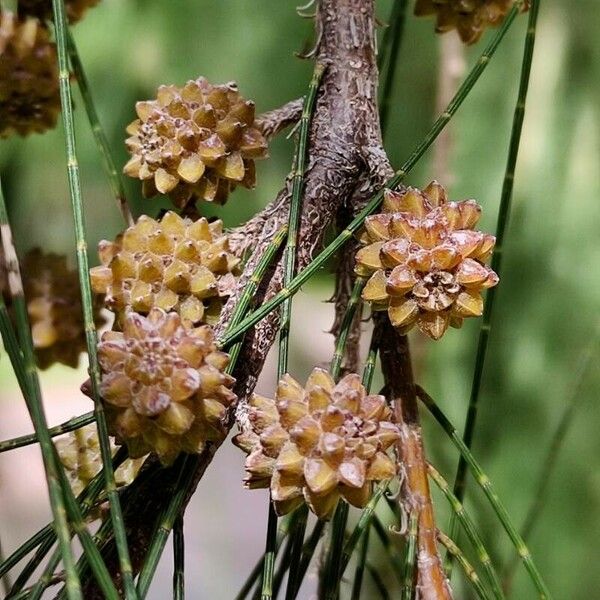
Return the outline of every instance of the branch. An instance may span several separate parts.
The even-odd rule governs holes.
[[[376,102],[377,92],[377,69],[375,55],[373,0],[321,0],[316,20],[317,31],[322,32],[316,58],[326,69],[310,131],[304,197],[296,263],[298,272],[310,264],[316,251],[321,248],[325,234],[334,224],[340,207],[359,189],[371,155],[385,156],[382,148]],[[156,522],[169,499],[177,476],[177,469],[161,467],[151,459],[123,497],[126,523],[134,572],[138,572],[143,562]],[[223,330],[245,284],[273,233],[288,219],[289,187],[287,182],[274,202],[243,227],[234,231],[234,249],[243,253],[251,244],[254,251],[239,282],[237,291],[228,301],[217,329]],[[235,390],[240,400],[239,412],[243,417],[245,400],[253,390],[279,326],[279,311],[272,312],[245,336],[234,374],[237,382]],[[256,296],[257,303],[263,303],[280,290],[283,271],[281,256],[266,277]],[[202,454],[195,458],[195,483],[192,487],[191,495],[221,443],[209,443]],[[84,590],[85,599],[102,598],[93,581],[87,580]],[[102,549],[111,569],[114,558],[114,540],[110,540]],[[228,429],[233,426],[235,418],[232,409],[227,418]]]
[[[255,125],[267,139],[270,139],[287,127],[298,122],[301,116],[303,103],[303,99],[299,98],[288,102],[279,108],[263,113],[256,118]]]
[[[404,473],[400,496],[401,508],[407,515],[415,512],[418,516],[416,576],[417,596],[420,600],[451,600],[452,592],[444,573],[436,542],[436,526],[428,480],[427,469],[410,356],[408,337],[398,334],[390,324],[385,313],[375,314],[376,332],[378,336],[382,369],[387,393],[395,408],[396,421],[400,428],[401,436],[397,449],[400,465]]]

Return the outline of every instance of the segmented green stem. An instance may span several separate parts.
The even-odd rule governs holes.
[[[496,244],[491,263],[491,267],[499,276],[501,273],[504,240],[511,209],[515,171],[521,137],[535,42],[535,33],[540,4],[540,0],[532,0],[529,15],[528,27],[525,41],[518,96],[513,119],[509,148],[496,229]],[[498,288],[491,288],[487,293],[482,322],[479,335],[472,385],[463,436],[466,447],[471,448],[478,413],[480,393],[492,320],[494,304]],[[454,487],[454,493],[460,502],[464,499],[467,467],[465,460],[461,457],[458,464]],[[450,526],[449,533],[451,538],[456,539],[457,522],[453,516]],[[511,14],[519,9],[516,5]]]
[[[496,493],[489,478],[483,471],[455,428],[437,404],[421,387],[417,385],[417,395],[432,415],[442,427],[465,460],[476,482],[483,491],[502,525],[516,549],[530,577],[538,592],[540,600],[547,600],[551,598],[549,591],[533,561],[531,554],[524,541],[513,524],[506,509]]]
[[[330,371],[334,379],[338,377],[341,369],[342,363],[345,353],[345,349],[349,332],[351,328],[356,312],[361,303],[361,293],[366,283],[366,279],[359,277],[355,281],[341,324],[339,334],[337,338],[336,345],[331,364]]]
[[[9,284],[17,326],[21,340],[20,348],[1,293],[0,295],[0,329],[5,347],[25,400],[35,431],[40,443],[40,449],[42,454],[54,523],[58,537],[62,560],[67,574],[66,585],[70,599],[81,599],[81,587],[75,571],[74,559],[70,543],[69,529],[64,500],[59,477],[61,466],[54,457],[54,448],[49,434],[36,367],[30,328],[16,254],[12,242],[12,236],[0,181],[0,234],[7,265]]]
[[[286,590],[285,600],[292,600],[298,594],[298,585],[299,569],[307,524],[308,514],[308,508],[305,504],[297,509],[299,520],[297,529],[294,533],[291,546],[290,565],[290,570]]]
[[[416,556],[418,527],[418,512],[413,510],[410,514],[409,521],[405,559],[404,564],[404,572],[402,590],[402,600],[411,600],[413,596],[415,579]]]
[[[2,586],[5,594],[7,596],[12,585],[11,578],[8,573],[4,573],[0,578],[2,582]],[[0,564],[4,562],[5,560],[4,552],[2,547],[1,540],[0,543]]]
[[[49,429],[48,432],[51,438],[73,431],[93,422],[95,417],[93,412],[88,412]],[[0,453],[12,450],[34,444],[38,442],[38,438],[36,434],[29,434],[0,442]]]
[[[59,79],[62,113],[66,145],[68,180],[74,220],[76,241],[76,251],[87,348],[89,357],[89,368],[101,456],[104,468],[106,492],[108,499],[125,594],[126,599],[135,599],[136,596],[124,522],[114,477],[111,452],[104,409],[99,395],[100,373],[97,357],[97,338],[94,319],[92,295],[89,277],[89,270],[81,188],[77,156],[67,49],[67,27],[64,0],[52,0],[59,69]]]
[[[383,189],[377,192],[346,228],[303,270],[285,287],[269,301],[250,314],[237,326],[228,331],[219,341],[219,347],[227,347],[239,337],[296,292],[347,242],[362,225],[366,217],[376,210],[383,200],[384,189],[393,189],[397,187],[420,159],[454,115],[486,68],[500,43],[513,22],[518,12],[516,5],[507,16],[494,37],[479,58],[442,115],[435,122],[428,133],[399,170],[386,183]]]
[[[24,586],[31,575],[37,568],[56,541],[56,537],[50,525],[49,535],[43,541],[38,550],[20,574],[12,589],[13,594]],[[80,505],[82,517],[86,517],[97,502],[104,486],[104,474],[100,472],[95,476],[78,496],[77,501]],[[52,556],[42,575],[30,592],[31,599],[41,597],[43,592],[53,579],[56,568],[60,559],[60,553],[58,548]],[[113,469],[117,468],[127,459],[127,451],[122,446],[113,457]]]
[[[296,593],[300,590],[303,580],[313,556],[324,530],[326,523],[324,520],[318,520],[315,525],[307,541],[304,545],[298,573],[298,577]]]
[[[324,71],[324,65],[316,63],[308,92],[304,100],[301,118],[299,122],[298,137],[292,176],[292,195],[288,219],[288,235],[283,260],[284,267],[283,280],[284,288],[293,279],[295,271],[298,233],[300,222],[309,131],[319,85]],[[262,600],[270,600],[273,596],[273,580],[276,554],[277,516],[272,501],[269,499],[268,520],[265,547],[265,556],[262,579]],[[278,378],[282,377],[288,370],[289,345],[289,337],[291,321],[292,298],[288,297],[283,303],[281,314],[281,324],[279,334],[278,363]]]
[[[54,529],[52,524],[49,524],[38,532],[18,548],[8,557],[4,559],[0,565],[0,576],[2,576],[17,564],[26,556],[36,548],[47,541],[46,540],[54,534]],[[53,542],[56,540],[53,537]]]
[[[348,517],[349,507],[347,502],[341,500],[338,504],[331,525],[331,534],[324,571],[323,586],[324,591],[323,596],[326,600],[335,600],[338,596],[341,577],[340,571],[341,565],[340,561],[343,548],[345,531]]]
[[[487,578],[492,591],[493,597],[497,600],[502,600],[504,596],[498,576],[491,560],[490,556],[485,547],[483,541],[476,528],[474,523],[462,504],[452,492],[448,483],[432,464],[428,464],[428,473],[430,477],[445,496],[451,507],[452,511],[462,526],[477,554],[479,560],[486,573]]]
[[[361,543],[356,567],[353,582],[351,596],[351,600],[360,600],[361,596],[362,583],[364,578],[364,572],[366,563],[366,559],[369,545],[370,529],[367,528],[361,538]]]
[[[185,555],[184,542],[183,517],[181,514],[175,521],[173,540],[174,569],[173,580],[173,596],[174,600],[184,600],[185,594]]]
[[[390,24],[385,30],[378,60],[380,72],[380,77],[383,82],[381,89],[381,97],[379,109],[381,130],[384,136],[387,130],[389,111],[391,103],[393,84],[395,80],[396,69],[398,64],[398,57],[405,28],[408,0],[394,0],[390,17]]]
[[[366,507],[362,510],[361,515],[354,529],[348,538],[344,546],[341,559],[340,575],[343,575],[358,542],[362,535],[370,526],[376,506],[387,488],[387,483],[384,482],[378,486]]]
[[[439,530],[437,532],[437,539],[457,561],[461,567],[467,579],[471,584],[480,600],[490,600],[491,596],[486,591],[477,573],[464,554],[458,546],[445,534]]]
[[[121,177],[116,167],[110,148],[109,142],[99,119],[91,93],[89,84],[73,37],[70,30],[67,30],[67,41],[70,63],[77,82],[94,138],[101,155],[103,164],[118,208],[125,222],[129,226],[135,223],[129,206]]]

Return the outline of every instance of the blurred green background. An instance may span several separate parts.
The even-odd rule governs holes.
[[[556,466],[530,547],[556,599],[598,598],[600,571],[593,567],[600,537],[600,379],[597,371],[600,293],[600,55],[598,0],[542,0],[536,51],[502,275],[485,374],[475,451],[517,524],[521,523],[534,495],[542,461],[564,409],[575,400],[578,408]],[[305,92],[312,65],[293,56],[311,40],[312,23],[297,16],[294,2],[279,0],[104,0],[73,30],[96,103],[120,167],[125,161],[124,128],[134,117],[134,101],[151,97],[162,82],[180,84],[201,74],[213,82],[236,80],[243,95],[256,101],[259,111],[271,109]],[[264,493],[241,491],[242,456],[226,443],[196,494],[186,520],[189,597],[231,598],[263,549],[267,501]],[[451,126],[453,141],[450,154],[451,198],[475,197],[484,207],[482,230],[494,231],[517,87],[526,21],[520,17]],[[73,231],[67,187],[62,127],[47,134],[0,142],[0,170],[20,253],[36,246],[73,256]],[[409,17],[399,61],[386,146],[393,164],[400,166],[434,120],[440,37],[434,36],[432,21]],[[462,426],[470,388],[479,323],[474,321],[435,344],[415,338],[419,378],[458,426]],[[48,517],[38,451],[26,449],[0,455],[0,533],[6,550],[11,550]],[[332,320],[331,306],[322,302],[331,294],[332,278],[326,270],[299,295],[294,314],[292,374],[302,380],[313,365],[327,361],[333,348],[326,331]],[[78,93],[74,95],[77,132],[91,260],[98,240],[113,237],[122,228]],[[271,146],[271,159],[258,164],[258,188],[253,191],[237,190],[224,208],[201,207],[208,214],[219,214],[229,226],[243,221],[274,197],[290,167],[292,142],[281,136]],[[53,423],[90,408],[77,390],[84,373],[55,368],[43,374],[48,414]],[[31,431],[5,353],[0,358],[0,435],[4,438]],[[482,525],[489,548],[500,565],[512,558],[509,543],[478,491],[472,485],[468,504]],[[430,458],[451,479],[457,456],[439,428],[425,418]],[[155,214],[168,203],[141,199],[137,182],[127,181],[135,212]],[[159,599],[169,595],[171,559],[166,552],[160,576],[149,597]],[[434,177],[430,151],[408,180],[419,187]],[[512,598],[524,599],[536,597],[522,569],[517,574]],[[259,389],[270,394],[274,382],[271,362]],[[385,22],[392,2],[377,0],[377,14]],[[474,62],[489,35],[479,45],[464,52],[468,64]],[[443,499],[438,498],[439,525],[445,529],[448,518]],[[302,592],[307,599],[314,590],[314,576]],[[582,358],[591,352],[590,367],[582,373]],[[375,597],[369,581],[363,597]],[[458,586],[457,598],[471,597]],[[385,560],[380,559],[390,584]]]

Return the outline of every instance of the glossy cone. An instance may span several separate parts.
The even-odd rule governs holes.
[[[54,127],[61,109],[59,91],[57,54],[55,45],[50,42],[48,31],[36,18],[18,19],[14,14],[2,11],[0,15],[0,139],[16,134],[24,136],[33,133],[41,133]]]
[[[239,259],[229,252],[228,237],[223,233],[221,220],[209,223],[203,218],[196,221],[181,218],[175,212],[168,212],[158,221],[144,215],[113,242],[103,241],[99,244],[99,255],[103,265],[91,269],[90,274],[94,292],[105,295],[106,306],[117,314],[121,322],[127,309],[131,309],[141,314],[146,314],[154,307],[179,313],[184,324],[189,327],[204,323],[214,323],[218,318],[223,302],[235,288],[236,278],[239,273]]]
[[[346,376],[336,385],[328,372],[316,367],[310,376],[304,388],[287,374],[280,380],[274,401],[255,394],[250,398],[249,429],[236,436],[235,443],[249,454],[245,464],[246,472],[245,485],[249,488],[270,487],[272,500],[279,515],[286,514],[305,501],[319,518],[329,518],[341,496],[356,507],[364,507],[372,496],[374,483],[395,477],[395,464],[386,452],[399,437],[398,428],[390,421],[392,413],[382,395],[367,395],[358,375],[352,374]]]
[[[409,188],[402,192],[385,191],[384,213],[367,217],[361,241],[366,245],[357,252],[355,272],[360,276],[369,277],[362,294],[364,300],[371,303],[374,310],[387,310],[391,323],[404,334],[416,325],[424,333],[433,339],[440,339],[450,325],[460,327],[465,318],[482,316],[483,307],[482,291],[498,284],[498,276],[484,263],[491,255],[495,242],[495,237],[473,229],[479,218],[482,208],[473,200],[449,203],[444,188],[436,182],[432,182],[424,191]]]
[[[98,347],[99,360],[102,371],[100,392],[105,405],[110,434],[117,436],[117,441],[127,443],[130,457],[140,457],[153,451],[165,465],[172,463],[180,452],[197,453],[202,451],[206,441],[220,439],[227,433],[224,423],[227,408],[237,399],[231,388],[235,380],[224,372],[229,360],[228,355],[217,350],[211,328],[206,325],[190,331],[183,327],[179,315],[154,308],[147,317],[131,312],[124,319],[122,332],[111,331],[104,334]]]
[[[201,77],[196,80],[188,81],[184,87],[162,86],[157,91],[157,100],[137,102],[136,107],[138,118],[128,126],[127,131],[130,135],[126,142],[131,158],[124,168],[124,174],[143,180],[143,192],[146,197],[167,193],[177,206],[182,207],[199,199],[223,204],[230,193],[238,184],[251,189],[255,184],[254,160],[267,157],[267,141],[254,125],[255,115],[254,103],[241,97],[236,84],[213,85]]]
[[[436,32],[442,33],[456,29],[462,41],[467,44],[473,44],[480,39],[486,28],[500,25],[504,18],[515,4],[515,0],[417,0],[415,7],[415,15],[420,16],[436,15]],[[529,3],[525,2],[523,7],[526,11]]]

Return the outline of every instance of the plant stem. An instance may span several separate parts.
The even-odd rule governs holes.
[[[529,15],[528,27],[525,41],[518,96],[513,119],[507,162],[501,196],[496,231],[496,245],[491,261],[491,268],[501,276],[504,240],[511,209],[515,172],[523,124],[535,43],[535,33],[540,4],[540,0],[532,0]],[[467,448],[471,448],[478,414],[480,393],[491,328],[494,304],[497,292],[497,288],[491,288],[487,294],[477,347],[474,372],[464,429],[463,438]],[[454,493],[460,502],[464,500],[467,468],[465,459],[460,456],[454,486]],[[449,530],[450,537],[455,539],[458,526],[454,517],[452,517]],[[447,568],[451,571],[451,559]],[[513,11],[518,10],[516,5]]]
[[[329,546],[323,573],[323,580],[324,592],[322,596],[325,600],[336,600],[339,594],[339,588],[341,576],[340,567],[340,561],[343,548],[345,530],[347,522],[349,508],[348,503],[344,501],[340,501],[335,511],[331,525],[331,532]]]
[[[51,438],[73,431],[93,422],[95,417],[93,412],[88,412],[49,429],[48,432]],[[38,443],[38,438],[35,433],[6,440],[0,442],[0,453]]]
[[[69,28],[67,34],[67,40],[69,59],[78,85],[95,141],[100,152],[105,170],[108,176],[110,186],[116,200],[117,206],[127,226],[134,225],[134,220],[126,196],[121,177],[114,162],[107,137],[101,124],[95,107],[86,75],[73,37]]]
[[[540,600],[549,600],[551,596],[549,591],[533,561],[531,554],[524,541],[513,524],[506,509],[496,493],[489,478],[483,471],[455,428],[437,404],[421,387],[417,385],[417,395],[435,419],[442,427],[465,460],[473,475],[476,482],[483,491],[502,525],[516,549],[527,571],[539,594]]]
[[[185,569],[185,551],[184,547],[183,516],[179,515],[176,520],[174,525],[173,540],[174,566],[173,585],[173,596],[174,600],[184,600],[185,594],[185,581],[184,577]]]
[[[409,518],[409,523],[407,539],[406,554],[404,564],[404,569],[402,591],[402,600],[412,600],[414,591],[417,543],[418,531],[418,512],[412,511]]]
[[[291,548],[290,565],[290,570],[286,589],[285,600],[292,600],[298,594],[298,585],[299,569],[307,523],[308,515],[308,507],[304,504],[296,510],[298,510],[298,517],[299,521],[297,526],[297,530],[294,531]]]
[[[353,585],[351,595],[351,600],[360,600],[361,595],[361,591],[369,544],[370,528],[367,528],[364,532],[361,538],[361,544],[353,581]]]
[[[70,599],[81,599],[81,587],[75,571],[74,559],[70,543],[70,536],[64,501],[59,478],[60,464],[55,460],[52,443],[48,430],[37,373],[21,277],[17,258],[12,241],[12,236],[0,181],[0,235],[5,257],[10,292],[12,297],[17,324],[22,343],[20,348],[1,293],[0,295],[0,329],[5,348],[14,370],[32,420],[35,432],[39,440],[42,454],[54,523],[58,537],[62,560],[67,574],[66,587]]]
[[[490,585],[492,589],[493,597],[497,600],[502,600],[504,596],[498,577],[482,539],[477,530],[474,523],[462,504],[452,492],[447,481],[442,476],[431,464],[428,464],[428,474],[447,499],[451,507],[453,513],[461,524],[470,541],[477,553],[479,560],[485,571]]]
[[[486,591],[477,573],[464,554],[456,544],[445,534],[438,530],[437,533],[437,539],[447,550],[452,556],[456,558],[464,573],[468,580],[476,591],[477,595],[480,600],[490,600],[491,598]]]
[[[518,8],[516,5],[508,15],[492,40],[477,61],[443,114],[435,122],[428,133],[402,166],[386,183],[383,189],[376,193],[345,229],[303,270],[285,287],[271,299],[249,315],[237,326],[228,331],[218,342],[220,347],[226,348],[245,332],[295,293],[347,242],[362,225],[365,218],[377,209],[383,199],[384,189],[394,189],[400,184],[424,154],[457,111],[489,63],[496,50],[518,13]]]
[[[367,562],[366,567],[373,580],[382,600],[390,600],[386,585],[383,580],[376,568],[369,562]]]
[[[99,392],[100,376],[97,353],[97,338],[94,320],[92,295],[90,283],[82,197],[76,146],[67,50],[67,26],[64,0],[52,0],[59,69],[59,80],[63,122],[65,134],[69,187],[75,228],[77,260],[82,301],[92,394],[94,400],[96,420],[101,455],[104,468],[106,492],[109,503],[125,596],[128,600],[137,598],[133,580],[133,574],[123,517],[114,477],[111,452],[108,436],[106,419]]]

